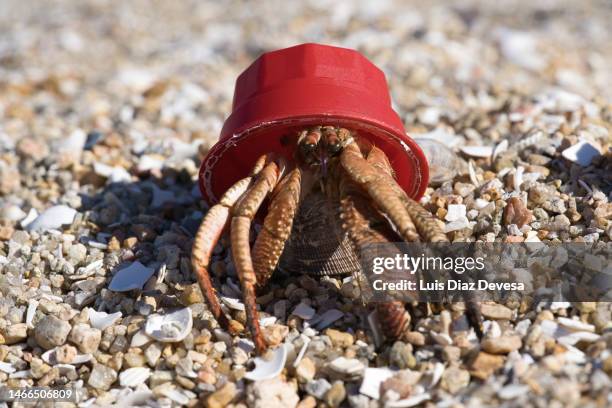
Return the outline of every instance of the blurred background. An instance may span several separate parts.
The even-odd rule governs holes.
[[[110,125],[106,119],[128,114],[130,108],[143,108],[143,102],[137,98],[145,91],[162,93],[171,81],[191,84],[164,96],[159,110],[147,117],[151,129],[140,130],[160,132],[160,126],[167,126],[181,133],[216,136],[225,117],[229,114],[235,77],[255,58],[263,52],[304,42],[317,42],[359,49],[387,73],[396,108],[409,127],[432,127],[441,118],[492,105],[501,93],[535,94],[552,86],[588,98],[610,98],[612,55],[612,5],[606,1],[471,1],[452,2],[432,1],[357,1],[317,0],[301,2],[272,1],[258,2],[229,1],[217,2],[189,1],[27,1],[3,0],[0,9],[0,82],[2,86],[34,83],[53,88],[74,103],[70,107],[81,122],[90,120],[93,127],[104,129]]]

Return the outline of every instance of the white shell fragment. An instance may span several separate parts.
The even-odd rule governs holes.
[[[375,346],[380,347],[383,343],[383,334],[381,330],[376,311],[372,311],[368,316],[367,320],[370,328],[373,334]]]
[[[149,278],[153,275],[155,269],[146,267],[138,261],[136,261],[129,266],[116,272],[111,281],[109,287],[110,290],[117,292],[122,292],[137,289],[141,289]]]
[[[35,219],[31,223],[27,224],[27,230],[32,231],[39,231],[53,229],[58,229],[64,225],[68,225],[72,223],[75,217],[77,212],[76,210],[65,205],[56,205],[47,209]]]
[[[601,155],[601,154],[597,146],[587,141],[581,141],[566,149],[562,153],[563,157],[584,167],[588,166],[593,160],[595,158]]]
[[[151,375],[151,369],[144,367],[134,367],[126,370],[122,372],[119,376],[119,382],[122,387],[136,387],[137,385],[145,383]]]
[[[57,355],[57,351],[58,347],[56,347],[47,351],[40,356],[47,364],[53,365],[58,364]],[[88,353],[86,354],[78,354],[70,361],[65,364],[77,365],[85,363],[91,361],[92,355]]]
[[[431,395],[428,393],[423,393],[421,394],[412,396],[408,398],[400,400],[394,401],[390,401],[385,404],[385,408],[407,408],[411,407],[416,406],[427,400],[431,399]]]
[[[288,349],[287,345],[283,344],[273,351],[272,357],[268,360],[261,357],[257,357],[254,359],[255,369],[245,374],[244,378],[253,381],[259,381],[273,378],[279,375],[282,371],[285,365],[287,359]]]
[[[26,324],[28,328],[32,328],[34,327],[32,323],[39,303],[36,299],[31,299],[28,304],[28,307],[26,313]]]
[[[34,208],[31,208],[25,217],[21,220],[20,224],[22,228],[26,229],[39,215],[38,211]]]
[[[329,367],[333,370],[339,373],[348,374],[355,374],[360,372],[365,368],[364,364],[358,359],[342,357],[338,357],[329,363]]]
[[[4,362],[0,362],[0,371],[5,372],[3,373],[11,374],[15,372],[16,370],[11,364]]]
[[[364,371],[364,375],[362,383],[359,390],[360,393],[365,395],[376,400],[380,399],[380,386],[382,382],[393,376],[396,372],[384,366],[383,368],[368,368]]]
[[[90,322],[93,327],[103,331],[118,321],[122,316],[121,312],[117,312],[110,314],[103,312],[99,312],[94,310],[90,308],[88,312]]]
[[[492,156],[494,148],[491,146],[464,146],[460,148],[463,153],[469,156],[479,158],[487,158]]]
[[[193,323],[193,319],[191,309],[187,307],[168,313],[151,315],[147,320],[145,328],[147,335],[159,341],[166,342],[175,342],[182,341],[191,331]]]
[[[301,318],[305,320],[309,320],[313,318],[315,314],[315,309],[302,302],[303,303],[298,304],[295,308],[291,314]]]

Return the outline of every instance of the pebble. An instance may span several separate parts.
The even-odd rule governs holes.
[[[350,333],[342,332],[338,330],[332,329],[327,329],[324,333],[329,337],[333,345],[336,347],[346,348],[352,346],[354,342],[354,337]]]
[[[309,394],[320,400],[322,400],[331,387],[331,384],[327,380],[323,378],[318,378],[320,379],[310,381],[305,384],[304,390]]]
[[[98,348],[101,340],[102,334],[101,330],[89,326],[85,324],[75,324],[71,330],[69,340],[79,348],[82,353],[94,353]]]
[[[508,320],[512,319],[513,313],[510,309],[505,306],[498,304],[486,303],[482,303],[480,307],[482,315],[486,318],[497,320]]]
[[[116,381],[117,377],[117,372],[114,370],[104,365],[100,364],[95,364],[90,374],[87,382],[90,386],[99,390],[109,390],[112,384]]]
[[[308,357],[304,357],[299,363],[296,368],[296,376],[300,382],[306,382],[311,381],[314,377],[316,373],[316,367],[314,362]]]
[[[274,347],[280,345],[283,341],[289,332],[289,328],[286,326],[278,324],[273,324],[262,328],[262,335],[266,343],[270,346]]]
[[[481,346],[483,350],[489,353],[494,354],[507,354],[513,351],[520,349],[522,345],[522,341],[520,335],[504,335],[494,338],[486,338],[482,341]]]
[[[343,402],[346,397],[346,392],[345,387],[342,381],[335,381],[325,395],[324,400],[327,405],[334,408],[339,406]]]
[[[463,369],[456,367],[450,367],[444,371],[441,380],[441,387],[450,393],[455,394],[468,385],[470,380],[470,376],[469,372]]]
[[[41,319],[36,325],[34,329],[34,337],[38,345],[47,350],[64,344],[71,330],[71,327],[69,323],[51,315],[49,315]]]
[[[236,396],[238,391],[236,386],[234,383],[228,382],[220,388],[211,394],[206,398],[206,406],[209,408],[225,408]]]
[[[410,368],[414,368],[417,362],[412,352],[412,346],[409,344],[400,341],[396,341],[391,348],[389,355],[389,361],[391,365],[401,369]]]
[[[276,408],[295,407],[298,403],[300,399],[295,388],[286,382],[278,378],[268,380],[258,381],[252,384],[249,392],[247,392],[247,402],[249,407],[258,408]]]
[[[470,374],[474,377],[484,380],[488,379],[495,371],[502,367],[504,363],[504,358],[500,356],[487,353],[481,351],[471,362],[469,365]]]
[[[27,325],[19,323],[17,324],[12,324],[5,328],[4,330],[0,331],[1,334],[4,339],[4,344],[10,345],[21,342],[27,338]]]

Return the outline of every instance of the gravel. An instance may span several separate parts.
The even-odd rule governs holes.
[[[252,406],[415,406],[421,404],[452,406],[549,406],[611,405],[612,323],[610,302],[543,302],[532,307],[517,301],[481,304],[486,336],[480,341],[466,328],[461,305],[415,313],[410,331],[399,341],[378,347],[354,282],[331,278],[292,277],[270,283],[269,292],[259,297],[266,339],[283,346],[269,365],[250,377],[255,357],[249,336],[233,336],[220,329],[203,302],[189,264],[192,239],[207,208],[197,188],[197,170],[202,157],[215,142],[231,106],[234,78],[261,52],[312,40],[359,49],[387,73],[395,109],[429,156],[433,181],[421,203],[440,220],[452,241],[609,243],[612,236],[612,125],[610,24],[612,9],[603,2],[465,2],[451,6],[441,2],[264,2],[253,8],[241,2],[88,2],[49,4],[7,0],[0,17],[0,385],[70,387],[78,389],[78,406]],[[216,246],[210,271],[239,332],[246,322],[227,240]]]

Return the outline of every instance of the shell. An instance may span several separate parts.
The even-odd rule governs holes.
[[[26,229],[29,231],[37,231],[53,229],[58,229],[64,225],[68,225],[72,223],[77,213],[76,210],[65,205],[56,205],[58,206],[53,206],[47,209],[35,219],[27,225]]]
[[[169,313],[151,315],[147,320],[145,328],[146,334],[155,339],[162,342],[175,342],[182,341],[191,331],[193,323],[192,313],[190,308],[182,308]]]
[[[384,381],[393,376],[397,372],[385,367],[380,368],[366,368],[361,386],[360,387],[359,392],[375,400],[380,400],[380,386]]]
[[[427,159],[429,166],[429,183],[433,185],[438,185],[453,179],[456,175],[465,172],[465,162],[459,157],[447,146],[435,140],[428,138],[416,138],[414,139],[423,151]]]
[[[104,312],[99,312],[94,310],[90,308],[88,311],[89,319],[92,327],[99,329],[103,331],[104,330],[112,325],[122,317],[122,313],[118,312],[111,314]]]
[[[137,261],[130,265],[116,272],[112,279],[108,288],[113,291],[118,292],[122,292],[137,289],[141,289],[149,278],[153,275],[155,269],[146,267]]]
[[[272,358],[268,360],[258,357],[254,359],[255,369],[245,374],[244,378],[253,381],[259,381],[273,378],[279,375],[282,371],[285,365],[287,359],[288,349],[287,345],[283,344],[281,346],[274,350]]]
[[[126,370],[122,372],[119,376],[119,382],[122,387],[136,387],[137,385],[145,383],[151,375],[151,369],[144,367],[134,367]]]

